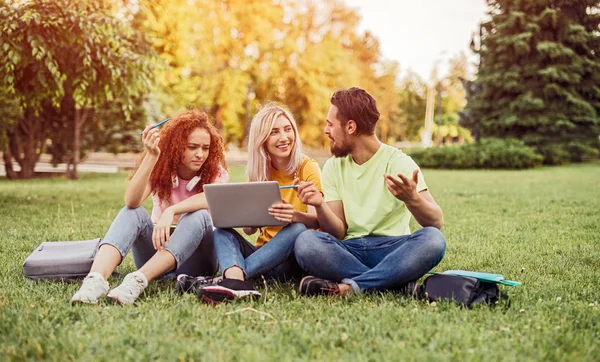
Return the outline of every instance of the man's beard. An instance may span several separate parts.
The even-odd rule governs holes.
[[[330,151],[334,157],[344,157],[351,153],[351,149],[349,147],[342,144],[341,146],[334,145],[334,141],[330,141]]]

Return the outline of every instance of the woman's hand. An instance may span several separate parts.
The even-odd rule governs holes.
[[[293,222],[294,212],[293,206],[284,200],[281,200],[281,202],[272,205],[269,209],[269,214],[276,218],[278,220],[287,223]]]
[[[148,154],[155,156],[160,156],[160,150],[158,146],[160,140],[159,133],[159,129],[157,128],[151,129],[150,130],[151,126],[147,126],[144,130],[142,134],[142,141],[146,150],[147,150]]]
[[[175,215],[173,210],[169,207],[164,210],[161,216],[154,227],[153,231],[152,240],[155,250],[163,250],[170,239],[170,229]]]

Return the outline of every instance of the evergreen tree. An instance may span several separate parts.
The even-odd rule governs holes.
[[[488,0],[490,20],[482,24],[479,53],[481,57],[479,70],[472,88],[479,90],[469,98],[467,109],[474,117],[469,120],[469,126],[485,137],[507,137],[521,139],[544,155],[545,162],[551,164],[572,161],[579,161],[598,154],[600,129],[600,7],[597,0]]]

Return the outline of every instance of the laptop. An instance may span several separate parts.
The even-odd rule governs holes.
[[[228,183],[218,184],[210,184],[204,185],[204,191],[214,227],[223,228],[246,227],[279,226],[287,225],[286,223],[279,221],[268,213],[268,209],[274,204],[281,201],[281,196],[278,182],[274,181],[263,181],[259,182]]]

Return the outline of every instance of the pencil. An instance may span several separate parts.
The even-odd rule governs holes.
[[[150,129],[153,129],[158,127],[170,120],[170,117],[152,126]],[[140,135],[143,135],[143,132],[140,132]]]

